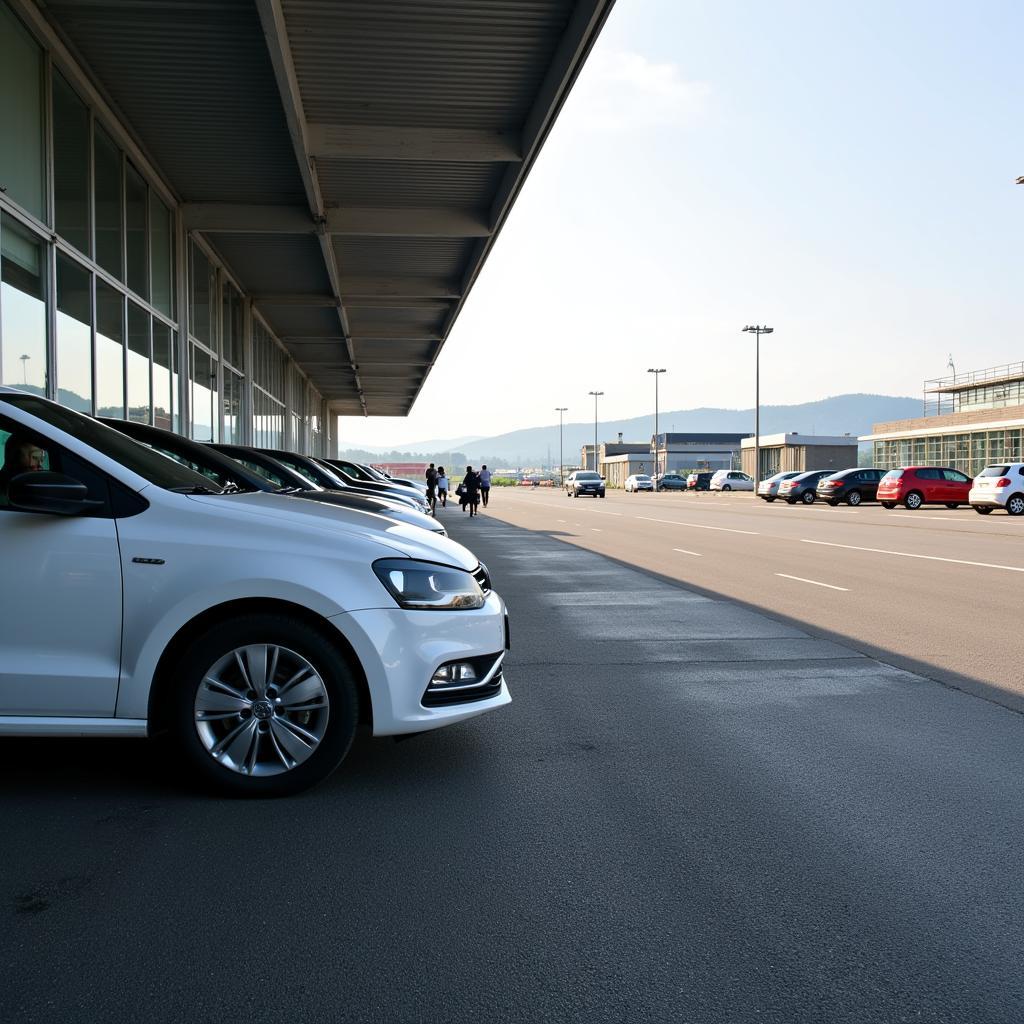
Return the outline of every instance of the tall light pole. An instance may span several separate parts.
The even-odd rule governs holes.
[[[555,407],[559,414],[559,456],[560,460],[559,471],[559,482],[560,488],[563,484],[563,469],[564,465],[563,448],[563,415],[565,411],[568,411],[568,407]]]
[[[27,386],[27,363],[31,357],[27,354],[22,354],[19,358],[22,364],[23,370],[23,385]]]
[[[594,427],[594,467],[595,471],[599,472],[598,453],[598,397],[603,395],[604,391],[589,391],[588,394],[594,397],[595,412]]]
[[[741,329],[745,332],[755,334],[755,421],[754,490],[756,495],[760,481],[760,430],[759,419],[760,413],[759,390],[759,343],[761,334],[773,334],[773,328],[760,325],[748,325]]]
[[[666,372],[666,368],[649,368],[647,372],[655,375],[655,420],[654,445],[655,463],[654,486],[655,491],[659,490],[660,483],[659,478],[658,435],[658,419],[659,415],[658,398],[658,385],[659,377],[662,373]]]

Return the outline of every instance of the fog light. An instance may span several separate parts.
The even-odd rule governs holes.
[[[456,662],[441,667],[432,675],[430,687],[440,688],[446,686],[471,684],[478,680],[477,673],[473,665],[467,662],[460,663]]]

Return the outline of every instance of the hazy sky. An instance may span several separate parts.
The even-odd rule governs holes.
[[[1012,183],[1024,170],[1020,73],[1024,2],[868,0],[620,0],[545,147],[410,417],[340,420],[341,446],[501,432],[558,421],[554,406],[568,406],[567,421],[592,418],[591,389],[603,390],[601,418],[635,416],[653,407],[652,366],[663,366],[661,408],[753,405],[753,339],[739,328],[757,320],[775,327],[762,349],[761,402],[794,403],[852,391],[918,395],[924,377],[944,375],[950,352],[959,371],[1024,359],[1024,187]]]

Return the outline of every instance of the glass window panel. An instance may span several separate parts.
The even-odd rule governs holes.
[[[149,423],[151,410],[150,323],[150,316],[137,305],[129,301],[128,306],[127,390],[128,418],[136,422]]]
[[[1010,429],[1005,432],[1004,453],[1003,458],[1008,461],[1018,462],[1021,461],[1021,435],[1022,433],[1020,429]]]
[[[56,348],[57,401],[68,407],[87,414],[92,412],[92,395],[91,274],[74,261],[58,253],[57,258],[57,303]]]
[[[48,382],[44,257],[44,243],[5,213],[0,221],[0,339],[2,358],[0,365],[0,382],[45,396]]]
[[[150,196],[150,250],[152,293],[152,304],[164,313],[177,319],[173,314],[174,292],[174,251],[171,212],[151,191]]]
[[[96,236],[96,261],[105,271],[123,281],[122,258],[122,213],[121,152],[104,130],[97,125],[94,140],[94,177]]]
[[[96,285],[96,406],[98,415],[124,419],[125,412],[124,397],[124,338],[123,313],[124,299],[120,292],[98,279]]]
[[[227,443],[242,443],[242,377],[224,367],[223,415],[222,442]]]
[[[191,385],[192,407],[192,439],[203,441],[218,441],[218,417],[217,413],[219,398],[217,383],[217,360],[198,346],[192,345]]]
[[[988,441],[987,460],[994,463],[1003,460],[1004,456],[1004,431],[993,431],[988,433]]]
[[[126,167],[126,252],[127,284],[135,293],[148,300],[149,296],[149,281],[147,263],[146,216],[148,198],[146,183],[130,164]]]
[[[89,111],[61,75],[55,72],[53,76],[53,117],[55,222],[57,233],[85,254],[90,255],[89,190]]]
[[[41,48],[4,4],[0,2],[0,95],[3,105],[0,121],[0,186],[9,197],[41,220],[45,220],[44,195],[43,74],[43,57]]]
[[[211,322],[210,309],[211,287],[211,267],[204,253],[194,243],[191,247],[189,308],[190,312],[189,327],[191,334],[206,345],[211,345]]]
[[[230,283],[225,282],[223,288],[222,311],[222,356],[225,361],[236,368],[243,369],[243,307],[241,295]]]
[[[170,327],[155,319],[152,326],[153,359],[152,369],[153,421],[155,426],[169,430],[177,430],[173,417],[172,384],[172,333]]]

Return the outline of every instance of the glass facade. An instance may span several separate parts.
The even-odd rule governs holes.
[[[0,0],[0,275],[0,384],[23,388],[85,413],[137,420],[205,440],[212,438],[326,454],[330,439],[325,430],[326,405],[220,263],[197,236],[178,235],[178,212],[167,199],[171,191],[142,171],[144,160],[124,151],[117,141],[121,127],[83,101],[75,87],[77,69],[59,63]]]
[[[889,469],[925,464],[938,465],[955,469],[974,477],[988,464],[1002,462],[1016,462],[1022,460],[1022,427],[994,430],[978,430],[967,433],[954,433],[924,437],[874,441],[873,455],[875,468]]]

